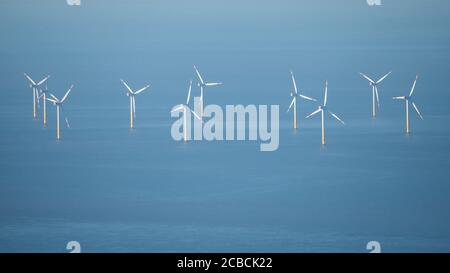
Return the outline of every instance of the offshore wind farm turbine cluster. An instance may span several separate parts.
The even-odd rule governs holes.
[[[61,99],[59,99],[53,94],[48,91],[47,81],[50,77],[50,75],[46,76],[45,78],[38,82],[34,81],[28,74],[24,73],[24,75],[28,81],[29,85],[32,90],[33,98],[33,118],[35,119],[37,118],[36,107],[36,101],[39,105],[40,98],[43,98],[43,123],[46,127],[47,119],[47,114],[46,101],[51,101],[56,108],[56,129],[57,139],[60,140],[60,114],[64,115],[64,118],[66,122],[67,127],[70,128],[70,125],[67,116],[64,114],[62,106],[72,89],[73,84]],[[41,86],[46,83],[45,89]]]
[[[67,127],[70,128],[69,121],[63,110],[63,106],[73,88],[72,84],[62,98],[58,99],[53,93],[49,92],[47,82],[50,77],[49,75],[38,81],[33,80],[28,74],[24,74],[32,91],[33,99],[33,118],[36,119],[37,115],[36,106],[40,107],[39,100],[43,97],[43,122],[45,127],[47,120],[47,114],[46,101],[51,102],[56,108],[56,133],[58,141],[61,135],[60,130],[60,116],[63,115],[66,122]],[[193,66],[198,81],[197,85],[200,92],[200,113],[197,113],[189,108],[189,104],[192,91],[192,80],[190,80],[186,103],[179,104],[172,108],[171,112],[182,112],[184,116],[183,119],[184,141],[188,141],[187,130],[187,120],[192,112],[193,116],[203,123],[204,111],[204,99],[205,91],[211,87],[222,86],[223,82],[209,82],[204,80],[196,65]],[[327,105],[328,99],[328,81],[325,81],[325,86],[323,103],[318,105],[317,109],[304,118],[309,118],[321,112],[321,141],[324,146],[325,142],[325,122],[328,115],[343,124],[345,124],[343,120],[329,109]],[[297,108],[299,107],[301,99],[308,101],[317,102],[315,98],[304,95],[299,90],[293,71],[290,71],[292,84],[291,101],[286,112],[293,111],[293,125],[294,129],[298,129],[297,118]],[[415,101],[414,92],[418,78],[418,76],[416,76],[409,94],[405,96],[399,96],[393,97],[394,100],[405,100],[406,128],[406,134],[410,133],[409,107],[410,103],[421,120],[423,117]],[[358,73],[367,80],[372,88],[372,117],[375,118],[380,107],[380,97],[378,85],[386,79],[392,72],[389,72],[377,80],[374,80],[365,74]],[[123,79],[120,79],[126,90],[126,94],[129,98],[130,116],[130,127],[132,130],[135,126],[136,110],[136,96],[148,89],[151,85],[147,85],[137,90],[133,90]],[[43,87],[45,82],[45,88]]]
[[[189,141],[188,140],[188,134],[187,136],[188,128],[188,116],[192,113],[196,119],[203,123],[204,96],[204,94],[206,87],[211,87],[223,85],[223,82],[205,82],[199,71],[195,65],[193,67],[197,77],[198,81],[197,85],[200,89],[200,114],[198,114],[194,111],[189,108],[189,104],[192,88],[192,80],[190,80],[187,99],[185,104],[179,104],[174,107],[171,111],[171,113],[178,112],[182,111],[183,115],[183,137],[185,142]]]
[[[323,104],[318,106],[317,110],[306,116],[307,119],[321,112],[321,131],[322,135],[321,139],[322,145],[325,145],[325,118],[327,113],[332,117],[341,123],[345,124],[343,120],[335,114],[329,110],[327,106],[328,88],[328,81],[325,82],[325,88]],[[376,81],[372,79],[363,73],[358,73],[362,76],[367,80],[372,88],[372,117],[375,118],[377,113],[377,111],[380,107],[380,102],[378,89],[378,85],[388,77],[392,73],[389,72]],[[406,107],[406,133],[410,134],[409,111],[409,104],[411,104],[415,110],[419,117],[419,118],[423,120],[423,117],[420,112],[418,107],[413,99],[413,95],[418,77],[417,75],[410,91],[409,95],[405,96],[401,96],[393,97],[393,99],[400,100],[404,100]],[[291,72],[291,77],[294,89],[291,93],[292,100],[289,106],[288,113],[293,105],[294,107],[294,129],[297,129],[296,104],[297,102],[297,97],[312,101],[316,101],[315,99],[308,97],[298,93],[296,80],[292,71]]]

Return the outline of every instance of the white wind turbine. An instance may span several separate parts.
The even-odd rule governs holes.
[[[308,118],[320,112],[321,112],[322,124],[322,144],[325,145],[325,118],[324,116],[326,112],[343,124],[345,124],[337,115],[330,111],[326,105],[327,105],[328,82],[326,80],[325,85],[325,91],[323,105],[319,106],[317,110],[308,115],[306,118]]]
[[[126,87],[127,91],[126,95],[130,97],[130,128],[133,128],[134,126],[134,119],[136,116],[136,111],[135,96],[144,91],[151,86],[149,85],[148,85],[136,91],[133,91],[125,81],[121,79],[121,81],[124,85]]]
[[[186,102],[186,104],[180,104],[175,106],[171,111],[171,113],[181,111],[183,111],[183,116],[184,120],[183,121],[183,125],[184,141],[186,141],[188,140],[187,135],[187,112],[190,111],[198,120],[202,121],[201,117],[197,115],[194,111],[189,108],[188,103],[189,105],[191,91],[192,85],[192,80],[191,80],[189,85],[188,94]]]
[[[29,82],[31,88],[33,93],[33,117],[36,118],[36,99],[40,98],[39,97],[39,88],[43,83],[47,81],[50,76],[49,75],[40,81],[36,83],[30,76],[25,73],[24,74],[25,76]]]
[[[367,80],[369,81],[369,85],[372,86],[372,116],[375,117],[376,117],[376,105],[375,100],[376,100],[378,108],[380,107],[379,96],[377,85],[382,82],[385,78],[391,74],[391,72],[389,72],[386,74],[381,78],[377,81],[375,81],[370,78],[366,75],[362,73],[358,73],[362,76]]]
[[[198,85],[200,88],[201,93],[200,98],[200,117],[203,118],[204,99],[204,95],[203,93],[205,88],[207,87],[218,86],[224,84],[220,82],[204,82],[204,81],[201,75],[195,65],[194,64],[194,68],[198,77],[199,81]]]
[[[410,102],[420,118],[421,119],[423,120],[423,117],[420,112],[413,98],[413,95],[416,84],[418,78],[417,74],[411,89],[409,95],[405,96],[401,96],[393,97],[393,99],[401,100],[405,100],[406,114],[406,133],[410,133],[409,120],[409,104]]]
[[[60,100],[52,94],[50,94],[50,97],[52,98],[47,98],[45,99],[51,102],[56,106],[57,120],[57,138],[59,141],[60,137],[60,110],[64,113],[62,106],[65,101],[70,93],[74,86],[72,84],[70,87],[61,100]],[[66,123],[67,127],[70,128],[70,125],[66,116],[65,116],[64,114]]]
[[[290,95],[292,98],[292,100],[287,111],[288,113],[292,107],[293,106],[294,106],[293,111],[294,120],[293,123],[294,129],[297,129],[297,97],[312,101],[316,101],[316,99],[309,97],[306,96],[298,92],[295,78],[293,73],[291,70],[291,76],[294,90],[290,92],[292,93]]]

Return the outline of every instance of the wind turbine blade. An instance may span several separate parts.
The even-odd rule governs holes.
[[[32,80],[30,76],[29,76],[25,73],[24,72],[25,77],[29,80],[31,84],[36,85],[36,83]]]
[[[380,107],[379,96],[377,87],[375,85],[375,93],[377,102],[378,108]]]
[[[307,116],[305,117],[308,118],[310,117],[313,116],[323,110],[321,109],[317,109],[317,110],[313,112]]]
[[[184,106],[180,104],[176,106],[171,110],[171,113],[179,111],[183,109],[184,107]]]
[[[35,96],[37,100],[37,105],[39,109],[40,107],[40,100],[39,91],[35,89],[34,93],[34,97]]]
[[[53,99],[47,98],[45,99],[53,103],[56,103],[57,101]]]
[[[133,110],[133,117],[136,118],[136,107],[135,98],[136,97],[132,96],[132,100]]]
[[[423,120],[423,117],[420,112],[418,108],[414,102],[412,102],[412,104],[417,113],[422,120]]]
[[[418,76],[417,74],[415,79],[409,95],[411,97],[413,94],[416,84],[418,77]]]
[[[217,83],[206,83],[205,86],[216,86],[223,85],[223,83],[219,82]]]
[[[56,101],[59,101],[59,99],[52,94],[49,95]]]
[[[196,118],[200,121],[201,121],[203,120],[199,117],[200,116],[196,114],[193,110],[189,109]]]
[[[328,111],[333,117],[343,124],[345,124],[344,121],[343,121],[335,114],[330,111]]]
[[[133,94],[133,91],[132,90],[128,85],[123,79],[120,79],[121,81],[125,86],[130,93]]]
[[[66,123],[67,128],[70,128],[70,126],[68,118],[65,114],[64,110],[63,109],[62,104],[60,107],[62,115],[63,115]]]
[[[71,91],[73,89],[74,85],[71,85],[70,87],[61,100],[62,104],[64,102]]]
[[[398,96],[396,97],[391,98],[393,99],[400,100],[401,99],[405,99],[405,96]]]
[[[373,83],[375,83],[373,80],[366,75],[362,73],[358,73],[370,82]]]
[[[295,97],[294,97],[291,102],[287,111],[288,112],[289,112],[296,99]]]
[[[323,105],[326,106],[327,102],[327,94],[328,90],[327,92],[328,88],[328,81],[326,81],[325,86],[325,88],[324,101]]]
[[[203,84],[204,84],[203,78],[201,76],[198,70],[194,64],[194,68],[199,79],[202,85]]]
[[[295,94],[296,94],[298,93],[297,88],[297,87],[294,75],[292,71],[291,72],[291,78],[293,83],[294,89]]]
[[[391,71],[389,72],[377,81],[376,84],[379,84],[380,83],[387,77],[391,74]]]
[[[312,101],[318,101],[315,99],[301,94],[298,95],[304,99]]]
[[[135,92],[135,96],[136,95],[144,91],[150,87],[150,85],[148,85],[144,87]]]
[[[190,80],[189,86],[187,99],[186,101],[186,105],[188,105],[190,100],[190,98],[192,87],[192,80]]]
[[[48,75],[48,76],[44,78],[44,79],[37,83],[38,86],[42,84],[50,78],[50,75]]]

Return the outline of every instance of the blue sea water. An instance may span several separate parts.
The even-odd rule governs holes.
[[[234,1],[172,1],[83,1],[81,7],[68,7],[63,0],[40,3],[25,1],[2,1],[0,24],[0,74],[4,96],[0,101],[0,252],[66,252],[67,241],[78,240],[84,252],[366,252],[367,241],[380,241],[383,252],[448,252],[450,248],[450,186],[449,179],[450,121],[448,79],[450,55],[448,25],[450,4],[437,1],[384,1],[382,7],[369,7],[365,2],[309,1],[249,1],[241,5]],[[225,82],[224,86],[206,91],[206,104],[280,104],[280,146],[276,152],[260,152],[260,141],[215,141],[175,142],[170,135],[172,106],[185,100],[189,79],[195,79],[194,63],[207,80]],[[42,126],[42,104],[35,121],[32,117],[32,95],[23,75],[25,71],[37,79],[51,73],[48,88],[61,97],[71,84],[76,84],[64,108],[72,128],[62,128],[62,139],[56,142],[54,106],[48,105],[48,126]],[[322,100],[325,79],[329,81],[329,108],[345,120],[346,126],[327,118],[327,146],[320,144],[320,118],[303,119],[318,105],[301,100],[299,107],[299,130],[292,130],[292,113],[286,113],[290,98],[290,68],[295,72],[299,87],[305,95]],[[416,99],[425,119],[420,121],[410,108],[412,135],[404,134],[404,104],[390,98],[408,93],[416,74],[420,76],[416,89]],[[371,119],[371,90],[358,71],[379,77],[392,69],[393,74],[380,85],[381,109],[377,119]],[[136,129],[128,129],[129,105],[119,78],[125,78],[134,89],[151,83],[150,90],[137,96]]]

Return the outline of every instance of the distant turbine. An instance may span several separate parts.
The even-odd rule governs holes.
[[[49,75],[37,83],[29,76],[25,73],[24,74],[25,76],[28,80],[31,88],[33,92],[33,117],[36,118],[36,98],[37,100],[39,95],[38,91],[40,86],[41,85],[48,80],[47,79],[50,77]]]
[[[59,141],[60,137],[60,109],[64,115],[63,107],[62,106],[65,101],[70,93],[74,86],[72,84],[70,87],[61,100],[60,100],[52,94],[50,94],[50,97],[52,98],[47,98],[45,99],[51,102],[56,106],[57,118],[57,138]],[[65,119],[67,127],[70,128],[70,125],[66,116],[64,114]]]
[[[193,111],[189,108],[188,103],[189,105],[191,91],[192,85],[192,80],[191,80],[189,85],[188,94],[186,102],[186,104],[180,104],[175,106],[171,111],[171,113],[181,111],[182,109],[183,113],[183,119],[184,117],[183,124],[184,141],[187,141],[187,111],[191,111],[198,120],[202,121],[201,117],[199,116]]]
[[[204,81],[195,65],[194,64],[194,68],[198,77],[199,81],[198,86],[199,86],[201,91],[200,100],[200,117],[203,118],[204,99],[203,92],[206,87],[217,86],[224,84],[220,82],[204,82]]]
[[[133,128],[134,126],[134,119],[136,116],[136,111],[135,96],[144,91],[151,86],[149,85],[148,85],[136,91],[133,91],[125,81],[121,79],[122,82],[125,86],[127,90],[127,94],[126,95],[130,97],[130,128]]]
[[[413,93],[415,88],[418,77],[417,75],[416,77],[410,92],[408,96],[403,96],[393,97],[393,99],[401,100],[405,100],[406,110],[406,133],[410,133],[409,120],[409,102],[410,102],[420,118],[421,119],[423,120],[423,117],[420,112],[417,106],[414,101],[413,97]]]
[[[364,74],[362,73],[358,73],[362,76],[367,80],[369,81],[369,85],[372,86],[372,116],[375,117],[376,117],[376,107],[375,100],[376,100],[378,108],[380,107],[379,97],[377,85],[382,82],[385,78],[391,74],[391,72],[390,72],[386,74],[381,78],[377,81],[375,81],[370,78]]]
[[[317,110],[308,115],[306,118],[308,118],[320,112],[321,112],[322,122],[322,144],[325,145],[325,124],[324,113],[327,112],[333,117],[343,124],[345,124],[338,116],[329,110],[328,109],[326,105],[327,105],[327,96],[328,90],[327,92],[328,87],[328,83],[326,80],[325,85],[325,89],[324,100],[323,105],[319,106]]]
[[[293,97],[290,105],[287,111],[288,113],[293,105],[294,106],[293,111],[294,119],[293,123],[294,129],[297,129],[297,97],[300,97],[304,99],[312,101],[316,101],[316,99],[309,97],[303,95],[298,92],[296,83],[294,75],[292,71],[291,72],[291,76],[294,89],[291,93],[290,96]]]

